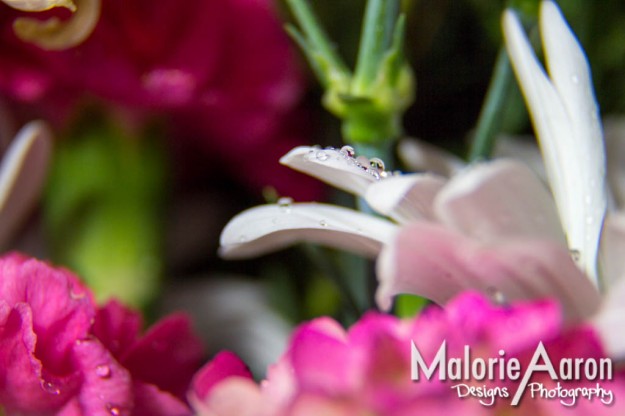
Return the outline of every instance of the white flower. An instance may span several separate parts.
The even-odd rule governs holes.
[[[39,121],[29,123],[20,130],[11,144],[6,151],[0,166],[0,249],[5,248],[11,237],[15,233],[28,212],[39,196],[44,183],[51,154],[52,142],[51,134],[46,124]]]

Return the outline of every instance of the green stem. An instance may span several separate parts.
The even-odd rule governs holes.
[[[506,108],[506,104],[514,77],[506,50],[503,47],[499,52],[496,62],[494,71],[482,109],[479,118],[469,155],[469,162],[490,158],[494,147],[496,137],[500,130],[503,114]]]
[[[367,88],[373,83],[379,72],[380,63],[384,54],[390,45],[392,38],[396,21],[399,13],[399,0],[369,0],[367,6],[362,28],[359,50],[353,83],[352,85],[353,89],[352,93],[356,95],[367,91]]]

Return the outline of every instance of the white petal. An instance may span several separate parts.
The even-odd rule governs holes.
[[[618,281],[625,276],[625,212],[619,212],[615,213],[610,213],[606,218],[601,239],[601,269],[602,285],[606,293],[610,292],[612,286]]]
[[[440,221],[465,234],[484,242],[494,242],[508,238],[521,237],[544,238],[566,245],[566,241],[559,223],[558,216],[551,196],[544,185],[531,170],[521,163],[511,160],[501,159],[491,162],[481,163],[471,166],[454,177],[437,196],[435,202],[435,211]]]
[[[625,325],[625,304],[622,299],[625,299],[625,278],[621,277],[620,279],[608,293],[602,304],[601,309],[592,321],[602,341],[602,345],[608,356],[616,360],[621,360],[625,359],[625,331],[622,330]]]
[[[254,257],[300,242],[313,242],[356,252],[374,258],[379,252],[383,244],[390,241],[398,228],[390,222],[352,210],[332,205],[312,203],[301,203],[286,206],[280,205],[263,205],[244,211],[231,220],[223,230],[220,241],[220,256],[230,259]]]
[[[0,248],[4,245],[15,231],[38,197],[45,181],[49,160],[51,155],[52,143],[51,134],[46,124],[42,122],[30,122],[21,129],[5,154],[0,167]]]
[[[24,11],[33,12],[43,11],[48,10],[52,8],[59,7],[64,7],[73,11],[77,8],[71,0],[1,0],[6,4],[13,8]]]
[[[434,220],[433,203],[435,197],[445,184],[447,180],[442,177],[430,174],[410,174],[406,175],[395,176],[373,184],[367,190],[365,199],[369,206],[381,214],[388,216],[401,223],[422,219]]]
[[[310,175],[340,189],[356,195],[362,196],[369,185],[379,180],[379,176],[376,171],[360,164],[356,159],[337,149],[322,149],[315,147],[302,146],[295,148],[280,159],[280,163],[293,169]]]
[[[553,26],[542,33],[549,53],[558,54],[550,60],[565,59],[568,65],[575,65],[567,71],[559,65],[554,66],[558,80],[557,89],[551,83],[535,56],[519,21],[511,11],[504,12],[504,33],[511,60],[527,102],[534,126],[539,139],[551,185],[570,248],[579,252],[579,263],[596,282],[597,277],[596,264],[599,234],[606,206],[606,196],[603,181],[605,165],[602,156],[603,152],[600,129],[595,128],[598,124],[594,98],[589,87],[589,77],[587,64],[577,42],[554,4],[549,1],[543,1],[541,11],[541,27]],[[583,103],[563,103],[565,99],[583,100]],[[577,87],[584,92],[570,92]],[[559,46],[562,50],[556,53]]]
[[[463,168],[465,164],[461,159],[452,154],[421,140],[414,138],[406,138],[401,140],[398,146],[398,154],[403,163],[412,171],[423,171],[438,174],[443,176],[450,177]]]

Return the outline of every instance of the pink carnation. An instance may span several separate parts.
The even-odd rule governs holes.
[[[8,414],[77,416],[82,415],[187,415],[191,413],[182,396],[202,355],[201,343],[192,332],[187,318],[179,315],[171,316],[156,324],[144,336],[140,335],[141,317],[114,301],[97,311],[91,293],[68,271],[54,268],[45,263],[16,254],[10,254],[0,259],[0,405]]]
[[[622,414],[625,404],[618,400],[625,391],[622,375],[618,375],[614,381],[601,381],[603,387],[612,390],[617,398],[611,407],[594,400],[579,399],[576,407],[566,408],[557,400],[528,398],[526,392],[518,407],[511,407],[511,399],[520,383],[503,380],[487,381],[439,381],[437,370],[431,380],[411,381],[411,340],[415,343],[426,363],[430,363],[445,340],[447,348],[447,358],[462,357],[465,344],[471,347],[472,357],[499,357],[498,351],[503,349],[507,358],[516,357],[525,369],[541,340],[553,361],[558,363],[560,358],[604,358],[604,352],[593,330],[584,326],[568,329],[562,327],[562,316],[557,303],[549,301],[532,301],[504,307],[492,304],[479,294],[465,293],[452,301],[446,308],[432,307],[413,320],[402,321],[392,316],[370,312],[347,331],[330,318],[320,318],[299,327],[292,337],[287,351],[275,366],[270,368],[267,379],[258,386],[244,373],[237,370],[242,364],[233,356],[219,356],[202,371],[202,378],[196,378],[192,395],[196,410],[202,415],[220,416],[233,415],[415,415],[489,415],[496,411],[506,414],[569,414],[586,415],[590,411],[600,414]],[[460,398],[451,385],[466,383],[478,387],[507,388],[510,396],[498,398],[492,407],[482,406],[477,398]],[[536,373],[530,378],[552,389],[556,385],[545,373]],[[584,382],[562,382],[566,388],[585,386]]]

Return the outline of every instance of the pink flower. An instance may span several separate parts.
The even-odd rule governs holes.
[[[303,92],[303,82],[290,41],[284,32],[269,0],[191,0],[183,4],[174,0],[160,1],[157,8],[150,0],[102,2],[100,19],[92,34],[81,45],[62,51],[46,51],[22,41],[9,29],[15,14],[3,5],[2,24],[6,29],[0,36],[0,51],[4,51],[0,67],[0,89],[16,100],[44,107],[49,117],[58,120],[63,108],[68,109],[83,95],[94,95],[124,108],[138,116],[167,114],[172,122],[174,138],[195,143],[208,156],[257,189],[274,184],[279,190],[310,195],[318,194],[319,185],[311,185],[316,190],[308,193],[304,187],[295,187],[288,180],[289,175],[276,174],[278,156],[300,142],[305,130],[295,108]]]
[[[0,405],[8,414],[41,415],[186,415],[190,413],[182,396],[201,357],[201,345],[192,333],[187,318],[180,316],[171,316],[152,327],[144,336],[140,336],[141,319],[139,315],[114,302],[97,311],[91,293],[68,271],[51,267],[45,263],[16,254],[10,254],[0,259]]]
[[[394,317],[377,313],[369,313],[347,331],[330,318],[320,318],[299,327],[292,337],[287,351],[275,366],[270,368],[267,379],[255,388],[248,375],[240,371],[241,365],[234,356],[220,355],[203,369],[201,379],[208,382],[195,384],[195,393],[201,400],[201,415],[221,416],[230,415],[403,415],[418,414],[437,415],[460,414],[482,415],[515,411],[521,414],[584,414],[590,409],[608,414],[619,414],[625,405],[617,399],[611,408],[596,401],[590,403],[580,399],[578,407],[571,410],[563,407],[558,401],[524,397],[517,408],[509,407],[520,381],[439,381],[436,372],[432,380],[411,381],[411,340],[429,365],[445,340],[448,358],[463,358],[465,344],[470,347],[474,357],[500,357],[499,350],[504,349],[507,360],[515,356],[526,367],[539,343],[543,342],[553,363],[562,358],[601,358],[605,355],[594,331],[587,327],[563,328],[559,305],[550,301],[535,301],[503,307],[492,304],[480,294],[466,293],[456,298],[443,309],[433,306],[411,321],[402,321]],[[478,386],[508,388],[508,397],[498,397],[492,407],[480,404],[477,398],[460,398],[452,386],[463,382]],[[612,389],[616,397],[625,392],[622,376],[618,375],[616,381],[603,383],[604,387]],[[552,388],[556,383],[543,373],[536,373],[531,380]],[[568,388],[584,385],[577,381],[563,384]]]

